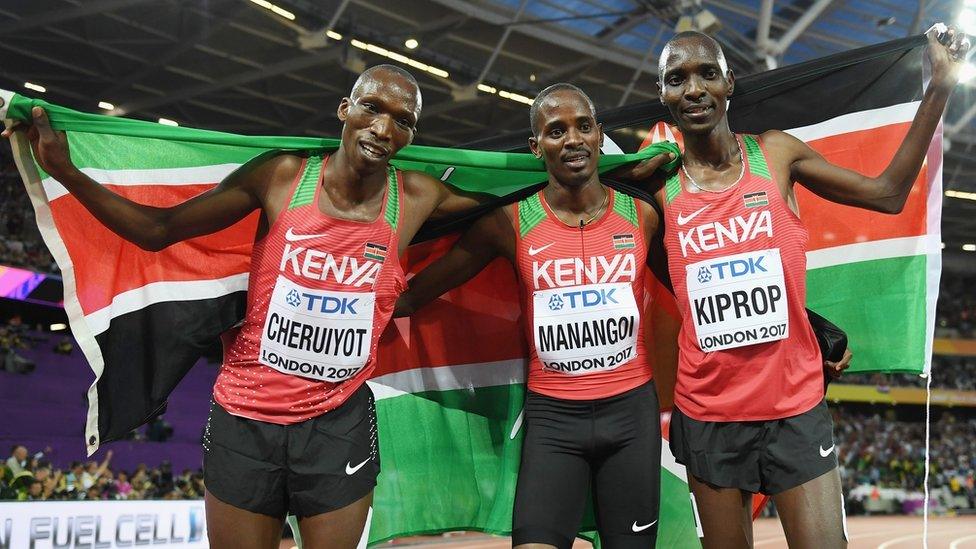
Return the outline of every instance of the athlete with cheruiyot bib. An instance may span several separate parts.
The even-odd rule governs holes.
[[[96,183],[71,163],[65,133],[53,131],[42,108],[34,108],[32,125],[26,129],[39,165],[67,188],[102,224],[146,250],[160,250],[177,242],[221,230],[257,211],[261,214],[253,250],[244,324],[224,334],[225,353],[204,438],[207,528],[211,547],[277,548],[286,514],[297,515],[304,548],[354,548],[363,536],[379,466],[373,398],[365,381],[375,367],[377,342],[393,311],[394,301],[406,284],[399,257],[425,220],[474,208],[483,198],[454,191],[424,173],[394,170],[388,160],[412,141],[421,108],[421,94],[416,81],[407,71],[388,64],[365,70],[336,112],[343,125],[340,149],[329,155],[280,154],[255,160],[204,194],[171,208],[138,205]]]
[[[570,84],[556,84],[542,91],[532,104],[530,149],[545,162],[549,183],[540,191],[516,203],[494,210],[476,222],[446,254],[415,276],[397,304],[395,316],[404,316],[474,276],[496,257],[505,257],[516,267],[530,348],[522,455],[515,496],[512,539],[515,547],[570,547],[579,528],[591,488],[601,544],[609,549],[654,547],[657,534],[660,491],[660,418],[657,397],[643,337],[644,280],[649,243],[660,222],[653,206],[602,184],[597,170],[603,136],[588,95]],[[639,166],[652,172],[671,158],[661,153]]]
[[[928,32],[932,77],[910,128],[895,157],[878,177],[868,177],[829,163],[803,142],[779,130],[756,135],[740,135],[730,132],[726,109],[736,81],[717,42],[697,32],[680,33],[668,42],[660,58],[659,92],[684,138],[683,168],[663,184],[656,197],[664,212],[665,242],[670,275],[682,319],[675,404],[670,427],[670,446],[678,462],[686,465],[707,548],[752,547],[752,493],[772,495],[790,547],[827,548],[846,546],[842,495],[830,415],[825,404],[821,353],[804,311],[807,231],[797,215],[794,181],[830,201],[887,213],[899,213],[918,174],[969,45],[965,36],[945,28]]]

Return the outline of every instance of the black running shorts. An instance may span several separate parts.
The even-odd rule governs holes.
[[[358,501],[373,490],[380,468],[376,430],[376,420],[373,395],[364,383],[348,400],[334,410],[297,424],[279,425],[230,415],[219,404],[213,403],[204,436],[204,471],[207,490],[219,500],[245,510],[281,518],[291,513],[301,518],[336,510]]]
[[[513,520],[513,544],[540,543],[553,545],[560,549],[571,547],[585,511],[588,495],[592,489],[594,508],[602,546],[609,549],[628,548],[654,548],[657,534],[661,476],[660,463],[661,441],[658,401],[653,381],[625,393],[604,399],[587,401],[562,400],[528,392],[525,406],[525,435],[516,492]]]
[[[776,420],[739,422],[717,422],[699,421],[685,415],[676,406],[673,411],[670,426],[670,447],[677,461],[686,466],[688,472],[709,485],[721,488],[737,488],[749,492],[774,495],[814,479],[836,468],[838,464],[832,433],[832,421],[826,402],[822,402],[808,411],[798,415]]]

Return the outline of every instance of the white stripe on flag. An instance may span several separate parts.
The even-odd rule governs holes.
[[[379,376],[367,381],[376,401],[392,398],[414,393],[468,389],[472,390],[484,387],[498,386],[524,383],[525,359],[513,359],[500,361],[436,367],[418,368]],[[662,440],[661,466],[678,478],[686,481],[686,468],[675,460],[666,440]]]
[[[247,291],[249,274],[241,273],[220,279],[191,281],[171,281],[151,283],[116,295],[110,305],[84,316],[94,336],[100,334],[107,330],[113,318],[142,309],[155,303],[164,302],[199,300],[217,298],[238,291]]]
[[[927,220],[927,233],[941,241],[941,229],[943,194],[943,124],[941,120],[928,150],[925,169],[928,177],[928,191],[926,212]],[[930,251],[926,259],[927,273],[926,302],[926,330],[923,375],[929,375],[931,370],[937,302],[939,293],[942,264],[942,253],[941,245],[938,249]]]
[[[368,381],[377,401],[406,394],[430,391],[442,391],[480,388],[525,383],[525,359],[512,359],[493,362],[419,368],[382,375]]]
[[[914,237],[906,237],[844,245],[807,252],[807,269],[809,270],[872,260],[887,259],[937,253],[941,252],[941,241],[939,235],[925,235]]]
[[[790,134],[805,142],[852,132],[864,131],[897,123],[912,121],[920,103],[916,101],[881,108],[868,110],[847,114],[816,124],[785,130]]]
[[[0,120],[5,120],[11,102],[16,92],[0,89],[0,100],[3,103],[0,103]]]
[[[202,184],[215,184],[221,181],[228,175],[241,166],[241,164],[229,163],[195,167],[159,169],[130,169],[108,170],[96,168],[83,168],[81,171],[99,183],[121,186],[139,186],[143,185],[170,186]],[[68,194],[67,189],[56,180],[50,176],[41,180],[49,202]]]

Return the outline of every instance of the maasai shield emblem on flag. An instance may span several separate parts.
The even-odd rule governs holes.
[[[520,447],[525,353],[514,274],[508,265],[498,260],[467,285],[448,294],[414,317],[392,322],[381,341],[379,366],[371,385],[376,396],[383,468],[375,496],[371,542],[414,533],[456,530],[508,533]],[[85,437],[90,450],[129,431],[161,410],[170,391],[214,338],[241,319],[256,215],[226,230],[150,253],[122,240],[97,223],[58,183],[39,171],[22,136],[13,139],[15,157],[34,204],[41,231],[64,274],[66,307],[74,333],[98,378],[89,391],[90,411]],[[848,331],[859,356],[851,369],[920,372],[927,369],[939,268],[940,138],[931,147],[929,160],[902,216],[889,217],[824,203],[800,190],[800,209],[811,234],[809,305]],[[903,136],[921,95],[921,38],[912,38],[740,79],[731,111],[732,129],[754,133],[771,128],[789,129],[834,161],[870,173],[881,170]],[[95,179],[135,201],[159,206],[179,203],[208,189],[249,160],[271,149],[329,149],[337,140],[238,136],[74,112],[1,91],[0,117],[26,119],[33,104],[46,105],[54,127],[67,130],[73,161]],[[409,146],[394,162],[400,169],[419,169],[463,188],[493,193],[500,204],[545,179],[538,161],[528,155]],[[662,500],[659,547],[695,547],[698,541],[684,473],[665,446],[662,458]],[[634,151],[643,133],[665,117],[658,103],[629,106],[599,115],[616,143]],[[442,252],[454,237],[446,235],[412,247],[403,261],[412,273]],[[427,227],[421,238],[442,235],[465,225],[480,212]],[[635,156],[605,156],[602,167],[613,168]],[[366,247],[362,253],[387,258],[392,251]]]

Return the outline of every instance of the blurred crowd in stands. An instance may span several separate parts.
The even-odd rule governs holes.
[[[59,273],[58,267],[42,240],[34,218],[34,212],[23,184],[12,159],[9,147],[0,146],[0,264],[28,269],[44,273]]]
[[[33,453],[25,445],[15,445],[6,461],[0,464],[0,500],[38,501],[45,500],[130,500],[161,499],[165,500],[202,499],[204,492],[203,474],[199,471],[184,470],[179,476],[173,472],[170,463],[165,460],[152,469],[141,463],[132,471],[111,468],[111,461],[113,454],[112,450],[106,451],[103,461],[72,462],[68,464],[53,464],[42,451]]]
[[[858,486],[869,485],[877,489],[900,489],[906,492],[922,492],[925,475],[925,422],[895,421],[893,411],[886,415],[879,413],[865,414],[852,411],[842,406],[832,406],[834,415],[834,437],[837,447],[845,494],[854,494]],[[929,487],[933,493],[942,492],[965,503],[964,508],[976,509],[976,435],[976,418],[966,418],[946,412],[931,424]],[[847,508],[852,514],[858,512],[858,501]]]

